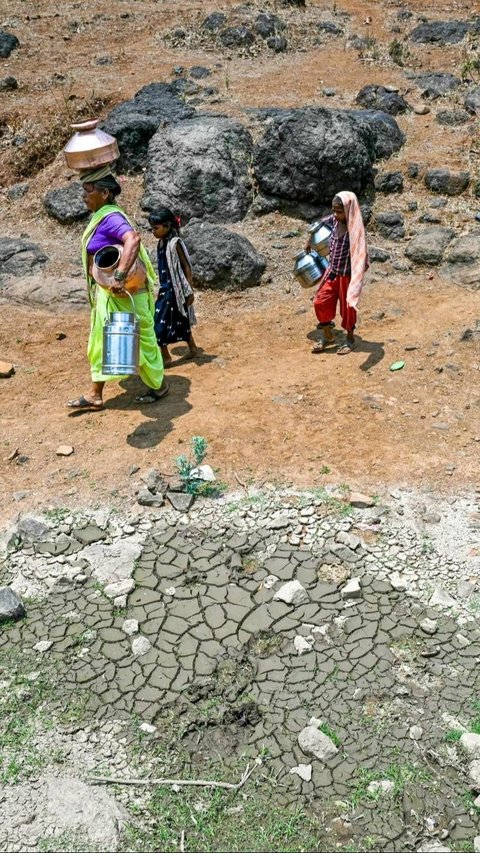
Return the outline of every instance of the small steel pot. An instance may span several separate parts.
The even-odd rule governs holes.
[[[307,230],[310,236],[310,242],[311,248],[315,250],[319,255],[324,256],[329,255],[329,244],[332,232],[332,228],[324,223],[318,221],[311,224]]]

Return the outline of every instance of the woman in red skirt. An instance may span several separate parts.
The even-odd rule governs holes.
[[[335,344],[335,337],[332,327],[338,302],[340,306],[341,322],[342,327],[346,332],[346,339],[336,354],[343,355],[350,353],[354,345],[354,332],[357,316],[356,308],[363,285],[363,278],[368,265],[365,230],[357,197],[353,192],[341,192],[333,198],[332,206],[333,214],[322,221],[332,227],[329,251],[329,265],[321,281],[313,302],[316,315],[321,328],[323,337],[312,349],[312,353],[321,353],[328,347]]]

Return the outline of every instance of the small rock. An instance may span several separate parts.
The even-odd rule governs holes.
[[[122,626],[122,630],[126,635],[131,636],[138,633],[139,627],[139,622],[134,619],[128,619],[124,621]]]
[[[2,587],[0,590],[0,623],[11,620],[18,620],[26,615],[25,609],[20,599],[14,591],[9,587]]]
[[[392,794],[395,787],[393,781],[388,780],[371,781],[367,787],[367,791],[372,794],[380,793],[381,794],[388,795]]]
[[[142,723],[141,723],[139,727],[141,731],[145,733],[145,734],[154,735],[157,731],[157,727],[146,722]]]
[[[430,113],[430,107],[429,107],[425,104],[421,105],[415,105],[413,108],[414,113],[418,115],[425,115],[429,113]]]
[[[264,589],[269,589],[273,587],[278,581],[279,579],[277,576],[273,575],[269,575],[264,579],[263,584]]]
[[[438,514],[434,512],[426,512],[423,517],[423,521],[428,524],[438,524],[441,520],[441,516]]]
[[[338,753],[338,749],[330,738],[318,729],[316,725],[308,725],[298,734],[298,743],[302,751],[307,754],[312,754],[318,759],[323,762],[327,761]]]
[[[205,482],[214,482],[216,478],[215,474],[211,466],[207,465],[201,465],[194,468],[190,471],[189,478],[194,479],[201,480]]]
[[[139,657],[144,655],[148,653],[151,648],[151,644],[147,637],[140,635],[133,640],[132,645],[132,652],[135,657]]]
[[[472,785],[474,789],[478,792],[480,791],[480,760],[477,759],[472,762],[469,767],[469,778]]]
[[[194,502],[194,495],[189,493],[174,491],[167,491],[166,497],[173,508],[179,512],[188,512]]]
[[[437,588],[434,592],[429,601],[429,605],[433,607],[435,606],[446,607],[452,607],[456,605],[456,602],[450,594],[441,588]]]
[[[61,445],[57,448],[56,453],[57,456],[62,456],[67,457],[73,454],[74,450],[73,446],[67,445]]]
[[[147,488],[142,489],[138,492],[137,499],[138,504],[142,506],[153,507],[160,507],[164,505],[164,500],[162,494],[154,494]]]
[[[375,505],[375,501],[369,496],[356,492],[352,492],[349,497],[349,501],[350,505],[354,507],[363,509],[372,507]]]
[[[407,581],[399,572],[395,571],[389,575],[390,584],[391,583],[392,588],[398,591],[403,591],[407,589]]]
[[[8,362],[4,361],[0,361],[0,378],[8,378],[15,374],[15,370],[14,365]]]
[[[460,633],[455,634],[458,643],[462,648],[466,648],[470,645],[470,641],[463,635]]]
[[[361,597],[361,590],[360,579],[357,577],[355,577],[350,579],[340,591],[341,597],[345,600],[353,599],[357,599]]]
[[[298,635],[294,638],[294,647],[298,654],[301,655],[312,650],[312,643],[306,638],[302,636]]]
[[[436,633],[438,626],[437,621],[426,618],[420,623],[420,627],[423,632],[427,634],[432,635]]]
[[[476,836],[473,840],[473,847],[474,853],[480,853],[480,836]]]
[[[299,765],[294,767],[289,770],[290,774],[295,774],[299,776],[303,781],[310,782],[312,775],[312,764],[304,764],[300,763]]]
[[[47,651],[52,647],[53,643],[53,641],[48,640],[44,640],[36,643],[33,647],[34,651],[38,652],[43,653]]]
[[[170,596],[174,596],[176,593],[176,588],[172,586],[165,589],[165,594],[169,595]]]
[[[271,530],[279,530],[284,529],[290,526],[290,519],[286,516],[279,516],[273,519],[267,523],[267,528]]]
[[[274,600],[281,601],[296,606],[309,602],[309,597],[306,591],[297,579],[283,585],[274,595]]]
[[[460,741],[460,745],[464,750],[467,753],[473,757],[480,759],[480,735],[471,732],[467,732],[461,735]]]
[[[416,725],[413,725],[409,730],[409,737],[413,740],[418,741],[416,740],[420,740],[423,735],[423,730],[420,726]]]

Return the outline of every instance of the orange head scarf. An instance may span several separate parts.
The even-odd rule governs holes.
[[[352,308],[356,309],[363,286],[365,272],[368,268],[368,259],[365,229],[357,196],[353,192],[343,191],[337,194],[341,200],[345,211],[347,228],[349,235],[350,246],[351,278],[347,293],[347,304]]]

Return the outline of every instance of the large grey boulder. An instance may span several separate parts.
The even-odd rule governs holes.
[[[439,226],[424,229],[409,243],[405,250],[405,255],[411,260],[418,264],[433,265],[437,265],[441,263],[446,248],[448,244],[452,239],[455,233],[453,229],[445,227]]]
[[[404,98],[398,92],[392,92],[380,85],[366,85],[360,90],[355,99],[358,104],[365,108],[382,111],[391,115],[396,115],[404,113],[410,108]]]
[[[252,200],[252,187],[249,171],[253,143],[249,132],[238,122],[222,116],[211,116],[205,115],[161,128],[153,136],[148,149],[148,163],[145,175],[145,195],[141,206],[148,211],[161,206],[170,207],[188,220],[194,218],[205,219],[215,222],[238,221],[244,217]]]
[[[385,114],[366,111],[343,111],[324,108],[307,107],[293,110],[274,110],[263,113],[267,120],[267,129],[254,147],[253,166],[256,180],[262,197],[275,197],[278,206],[292,207],[296,205],[300,213],[302,204],[321,206],[330,204],[335,193],[342,189],[349,189],[362,197],[373,185],[372,163],[378,155],[377,148],[379,137],[386,126],[380,116],[393,123],[400,134],[394,118]]]
[[[0,237],[0,281],[6,276],[22,276],[32,274],[45,264],[48,259],[47,256],[38,245],[24,238],[16,238]]]
[[[439,271],[441,275],[458,285],[468,287],[476,290],[480,289],[480,229],[475,229],[453,241],[449,246],[444,258],[444,262]]]
[[[410,39],[415,42],[420,43],[455,44],[463,40],[468,33],[476,30],[476,25],[472,22],[453,20],[448,21],[431,21],[420,23],[410,34]]]
[[[378,110],[352,110],[347,112],[357,126],[368,146],[373,161],[389,157],[400,150],[405,141],[405,137],[394,118],[385,112]]]
[[[51,190],[46,193],[43,200],[44,206],[48,214],[62,224],[71,224],[84,219],[90,214],[83,199],[82,186],[80,182],[74,182],[66,186]]]
[[[15,592],[9,587],[2,587],[0,590],[0,623],[1,623],[11,620],[18,620],[26,615],[25,609],[21,601]]]
[[[253,245],[244,237],[221,227],[207,223],[193,222],[182,231],[191,256],[194,279],[196,286],[222,290],[241,290],[259,284],[266,267],[266,261],[255,249]]]
[[[440,169],[437,168],[428,170],[425,176],[425,183],[428,189],[434,192],[450,196],[454,196],[459,195],[467,189],[470,181],[470,173],[466,171],[462,171],[454,173],[446,169]]]
[[[17,303],[52,309],[61,307],[82,308],[87,305],[87,294],[86,285],[82,277],[46,277],[42,274],[15,279],[11,279],[1,288],[0,293],[2,297]]]
[[[13,50],[19,47],[19,42],[18,38],[14,35],[3,30],[0,30],[0,58],[8,58]]]
[[[411,72],[405,75],[410,78],[421,90],[421,96],[426,99],[434,100],[447,94],[456,88],[460,85],[460,80],[451,74],[443,72],[429,72],[413,73]]]
[[[194,108],[187,105],[182,97],[181,84],[177,81],[171,83],[152,83],[145,86],[137,92],[133,98],[118,105],[111,111],[100,127],[116,137],[120,152],[117,168],[122,171],[137,171],[145,166],[149,141],[161,124],[180,122],[193,116],[195,112]]]

